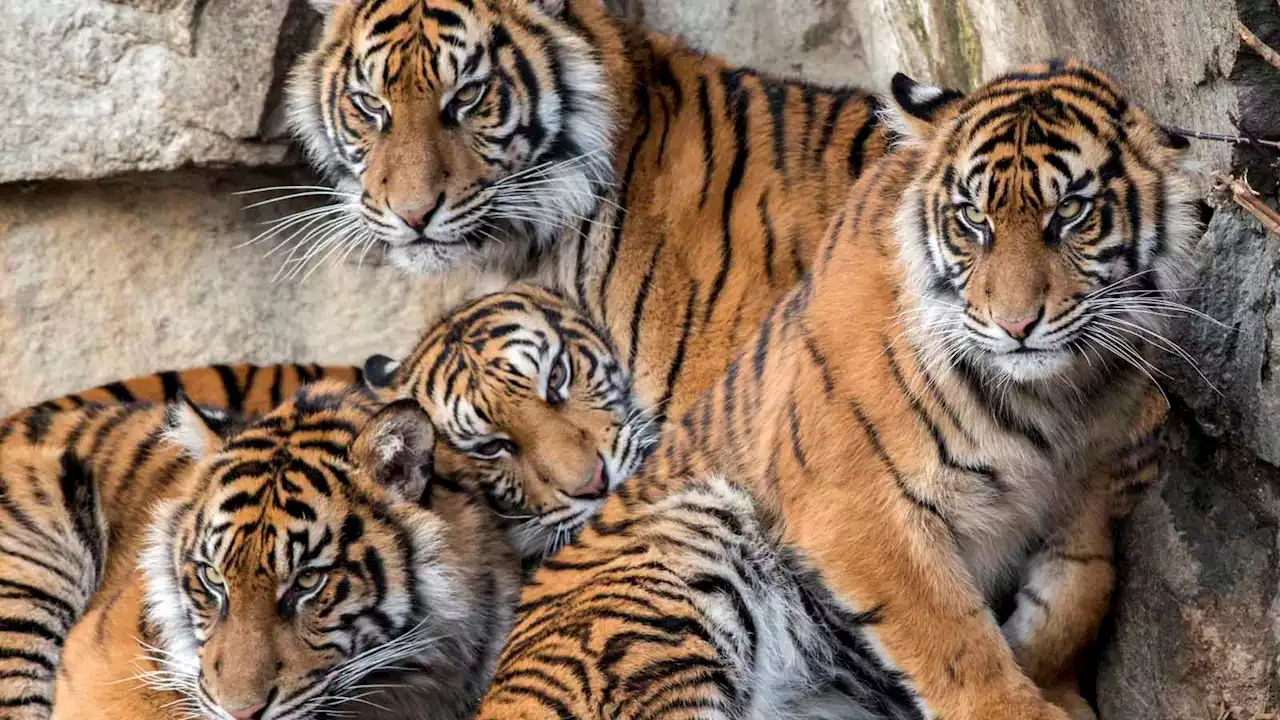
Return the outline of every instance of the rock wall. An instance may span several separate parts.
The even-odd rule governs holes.
[[[295,167],[297,156],[281,136],[280,91],[290,59],[307,40],[317,18],[302,0],[10,0],[0,5],[0,173],[0,412],[120,376],[217,360],[354,362],[371,352],[400,352],[414,340],[424,305],[436,304],[435,292],[381,267],[330,266],[305,281],[272,281],[279,259],[262,260],[259,248],[236,248],[270,220],[302,205],[247,211],[237,189],[315,182]],[[1172,408],[1166,485],[1142,502],[1120,538],[1121,575],[1113,617],[1098,652],[1097,697],[1102,720],[1217,720],[1225,707],[1239,720],[1279,708],[1280,543],[1280,238],[1265,235],[1253,218],[1227,204],[1216,214],[1203,241],[1189,302],[1227,327],[1188,316],[1171,338],[1199,360],[1203,376],[1172,355],[1161,365]],[[1241,20],[1274,46],[1280,46],[1280,4],[1266,0],[609,0],[619,11],[733,59],[779,73],[882,88],[896,70],[962,88],[1023,61],[1074,55],[1106,67],[1163,123],[1233,134],[1232,116],[1244,132],[1280,138],[1280,72],[1239,47],[1234,24]],[[1275,204],[1277,154],[1198,142],[1198,168],[1242,171]]]

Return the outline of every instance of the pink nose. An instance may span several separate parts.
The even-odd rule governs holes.
[[[444,203],[444,193],[440,193],[433,203],[424,204],[416,207],[395,210],[396,215],[411,228],[416,231],[423,231],[430,222],[433,216],[437,213]]]
[[[1039,318],[1039,313],[1029,315],[1013,320],[1007,320],[998,316],[993,316],[994,321],[1013,338],[1019,340],[1025,339],[1029,334],[1031,329]]]
[[[266,704],[265,702],[260,702],[253,705],[235,710],[227,710],[228,714],[236,720],[252,720],[256,714],[264,708]]]
[[[599,498],[603,496],[607,490],[605,480],[603,465],[603,461],[598,458],[591,479],[572,493],[572,496],[576,498],[589,499]]]

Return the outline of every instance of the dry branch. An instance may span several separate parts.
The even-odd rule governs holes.
[[[1190,130],[1166,125],[1165,130],[1170,133],[1184,137],[1196,139],[1229,143],[1239,145],[1257,145],[1280,150],[1280,141],[1270,140],[1234,135],[1228,135]]]
[[[1280,69],[1280,53],[1267,45],[1251,31],[1241,23],[1237,23],[1238,27],[1238,31],[1243,42],[1267,62],[1277,69]]]
[[[1245,179],[1233,177],[1220,171],[1215,171],[1212,176],[1216,186],[1230,193],[1231,197],[1236,203],[1256,217],[1268,231],[1280,236],[1280,213],[1270,207],[1263,202],[1258,193],[1251,188]]]

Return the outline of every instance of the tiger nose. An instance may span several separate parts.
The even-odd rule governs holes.
[[[437,213],[444,203],[444,194],[442,191],[432,203],[427,203],[408,208],[393,208],[393,212],[408,226],[415,231],[420,232],[424,230],[430,222],[433,216]]]
[[[253,705],[238,709],[227,709],[227,713],[236,720],[251,720],[266,706],[266,702],[260,702]]]
[[[1019,340],[1025,339],[1030,333],[1040,316],[1039,312],[1011,320],[997,316],[993,316],[994,322],[1014,339]]]
[[[596,499],[602,497],[607,490],[604,473],[603,460],[598,457],[591,478],[572,493],[572,497],[584,499]]]

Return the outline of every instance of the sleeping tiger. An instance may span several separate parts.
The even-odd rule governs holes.
[[[350,384],[361,382],[362,374],[359,368],[347,366],[324,366],[316,364],[282,364],[261,366],[250,364],[216,365],[155,373],[117,381],[41,403],[40,407],[53,410],[78,408],[88,404],[110,404],[140,402],[164,403],[174,401],[181,395],[194,404],[248,416],[265,414],[279,405],[305,384],[328,378]]]
[[[35,407],[0,426],[0,705],[6,717],[147,720],[187,717],[281,720],[330,714],[344,718],[369,703],[390,710],[383,717],[417,717],[424,706],[441,718],[464,718],[480,693],[511,615],[522,570],[489,511],[466,496],[428,487],[434,435],[430,420],[411,400],[385,405],[344,385],[327,382],[305,388],[277,410],[244,426],[181,401],[170,405],[91,405],[69,410]]]
[[[774,306],[718,383],[669,428],[640,476],[622,485],[572,546],[538,569],[522,591],[520,612],[479,713],[479,718],[635,718],[898,717],[856,684],[841,696],[862,714],[819,697],[778,712],[759,695],[790,690],[771,672],[778,662],[803,660],[794,640],[771,633],[787,623],[753,605],[763,581],[735,564],[713,575],[693,555],[715,564],[739,520],[708,502],[669,518],[654,510],[694,483],[725,476],[779,516],[781,539],[804,555],[857,620],[850,643],[871,648],[870,677],[895,672],[929,716],[961,720],[1080,720],[1094,715],[1076,689],[1075,664],[1106,612],[1112,580],[1112,521],[1158,475],[1156,432],[1166,409],[1147,373],[1173,299],[1197,233],[1192,189],[1181,168],[1181,148],[1098,71],[1072,62],[1025,67],[965,95],[894,78],[891,120],[902,134],[901,146],[871,167],[839,212],[813,273]],[[991,608],[1006,594],[1016,595],[1016,608],[1001,626]],[[671,522],[676,542],[647,534]]]
[[[469,274],[474,267],[536,280],[576,300],[613,339],[644,404],[674,418],[713,381],[774,300],[806,272],[829,219],[865,166],[883,154],[887,140],[875,96],[852,88],[829,88],[778,79],[692,51],[676,40],[644,32],[610,16],[599,0],[312,0],[327,18],[320,44],[297,64],[290,87],[291,119],[312,160],[336,181],[337,210],[354,220],[353,240],[378,239],[393,263],[418,275]]]
[[[410,397],[427,411],[439,433],[434,462],[437,474],[486,499],[508,526],[510,541],[522,556],[532,560],[555,554],[603,504],[605,496],[639,468],[656,438],[654,415],[636,403],[629,380],[609,341],[581,311],[557,296],[532,286],[516,285],[460,307],[427,332],[415,350],[398,366],[380,355],[366,362],[366,378],[390,397]]]

